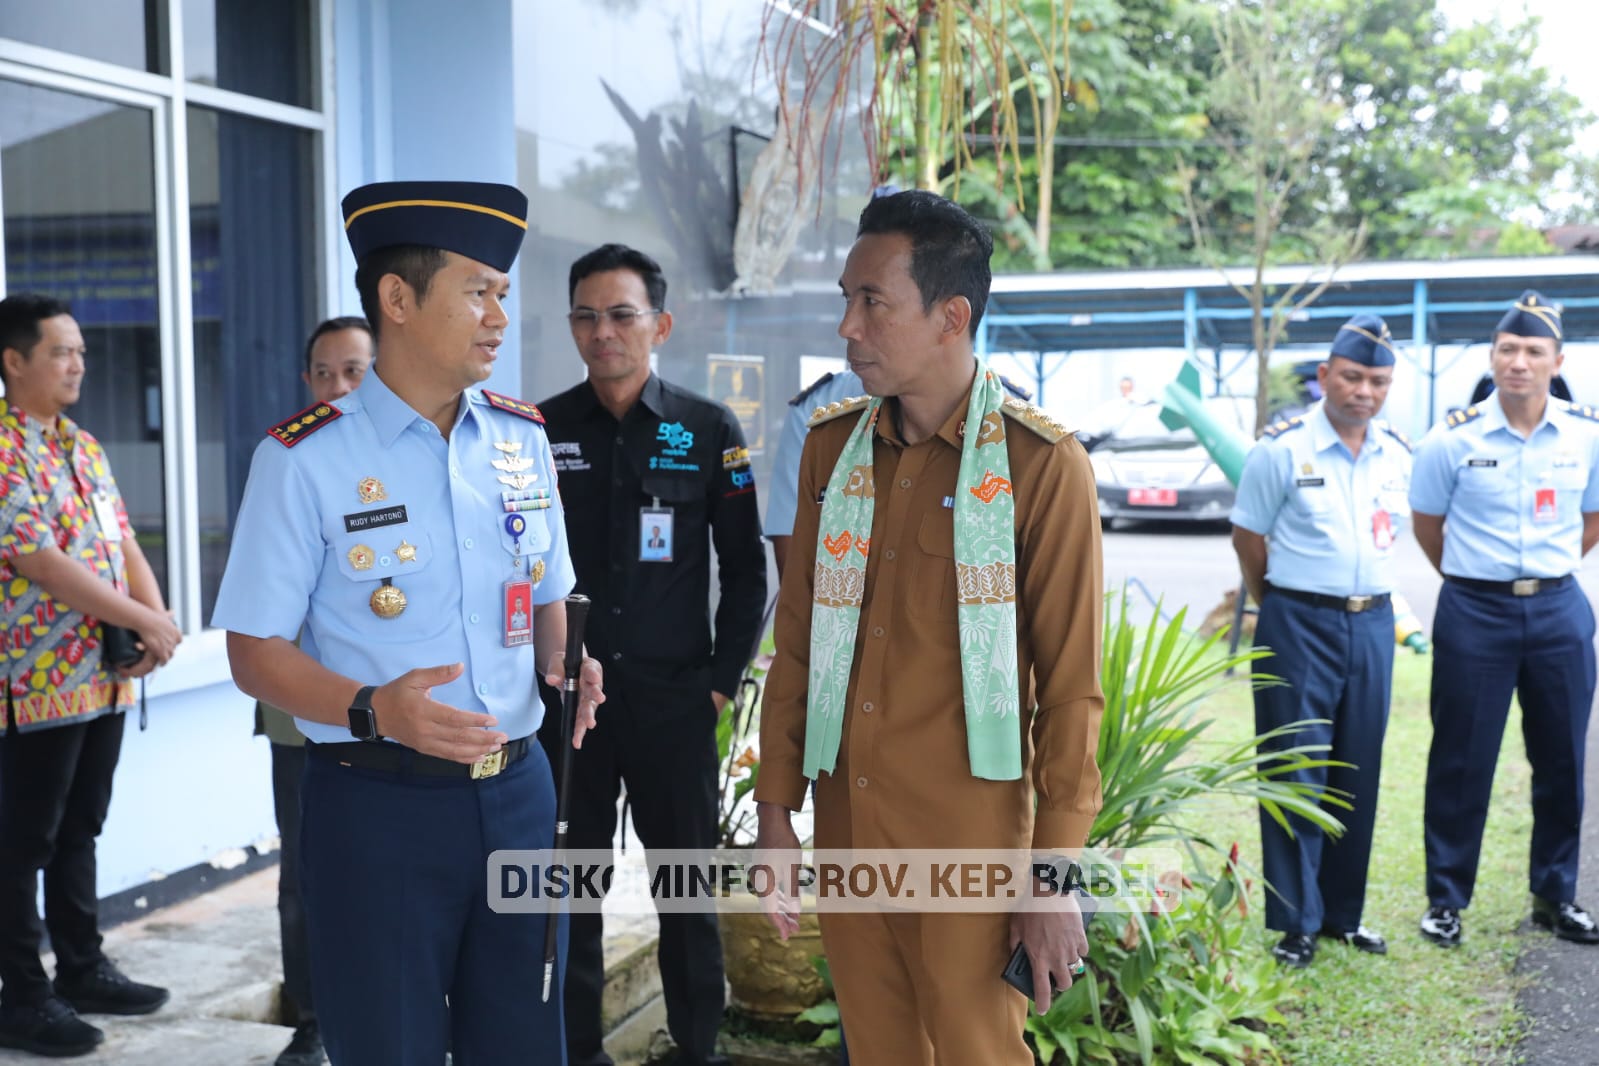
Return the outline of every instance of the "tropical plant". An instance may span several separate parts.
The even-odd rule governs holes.
[[[716,733],[719,773],[717,847],[739,849],[753,848],[757,823],[753,792],[758,779],[760,759],[753,741],[758,729],[759,709],[764,682],[772,662],[774,646],[765,624],[770,620],[770,611],[763,622],[762,639],[755,655],[747,666],[736,690],[719,714]]]
[[[1211,721],[1200,716],[1205,699],[1230,682],[1227,674],[1270,653],[1256,648],[1226,655],[1224,631],[1205,637],[1185,631],[1186,611],[1164,620],[1158,607],[1146,626],[1132,621],[1126,589],[1108,596],[1100,681],[1106,698],[1098,753],[1104,803],[1091,831],[1089,846],[1110,856],[1153,845],[1180,846],[1188,856],[1187,877],[1171,870],[1156,889],[1157,904],[1151,912],[1106,913],[1089,924],[1091,970],[1053,1003],[1047,1015],[1028,1017],[1028,1030],[1042,1062],[1244,1062],[1273,1051],[1267,1025],[1283,1021],[1276,1008],[1293,986],[1261,948],[1247,917],[1247,885],[1235,845],[1205,834],[1195,806],[1222,798],[1256,803],[1286,826],[1291,815],[1334,835],[1343,829],[1328,807],[1349,807],[1344,797],[1294,779],[1297,771],[1335,765],[1321,756],[1327,746],[1291,743],[1301,724],[1271,731],[1237,745],[1207,740]],[[1183,890],[1172,906],[1160,890],[1179,878]],[[1272,678],[1255,675],[1256,684],[1274,683]]]

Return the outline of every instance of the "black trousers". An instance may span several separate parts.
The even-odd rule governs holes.
[[[45,921],[57,959],[57,975],[77,976],[94,968],[103,958],[99,928],[95,849],[110,803],[113,776],[122,743],[125,715],[111,712],[89,721],[22,733],[13,729],[0,738],[0,1003],[10,1006],[39,1003],[52,993],[40,956],[42,932],[37,903],[38,874],[44,874]]]
[[[284,992],[288,1002],[285,1009],[286,1020],[296,1025],[315,1020],[311,989],[309,942],[301,890],[301,784],[307,753],[305,747],[271,743],[272,780],[275,814],[281,840],[278,900],[282,962],[284,973]]]
[[[569,799],[569,848],[611,850],[617,824],[620,789],[625,782],[634,828],[646,849],[708,849],[715,845],[717,801],[716,713],[708,691],[645,695],[621,685],[608,688],[597,729],[587,735],[581,749],[573,752],[573,774]],[[711,1060],[725,1005],[724,974],[717,920],[713,914],[661,914],[658,956],[670,1034],[688,1064]],[[604,987],[603,924],[599,914],[573,914],[564,996],[569,1066],[607,1066],[613,1061],[602,1048],[601,1001]],[[548,710],[540,738],[559,773],[559,703]]]

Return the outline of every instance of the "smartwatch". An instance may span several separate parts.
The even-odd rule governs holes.
[[[378,741],[383,739],[377,728],[372,701],[376,686],[368,685],[359,689],[348,709],[349,730],[355,739],[363,741]]]

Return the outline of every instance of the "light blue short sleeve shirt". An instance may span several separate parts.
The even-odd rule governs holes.
[[[1581,566],[1583,513],[1599,512],[1599,414],[1550,397],[1543,420],[1525,438],[1509,425],[1496,392],[1481,403],[1453,414],[1432,429],[1418,445],[1410,497],[1414,511],[1445,517],[1443,573],[1478,580],[1507,581],[1525,577],[1550,578],[1573,573]]]
[[[465,710],[493,714],[511,739],[535,732],[543,714],[535,683],[538,667],[532,645],[504,646],[507,582],[515,576],[530,582],[534,607],[563,599],[575,585],[550,449],[541,424],[493,406],[478,389],[465,392],[448,441],[433,424],[400,399],[375,371],[352,393],[334,404],[343,414],[286,446],[269,436],[255,452],[211,624],[254,637],[292,639],[304,629],[302,648],[334,672],[366,684],[383,684],[413,669],[462,662],[463,676],[433,690],[433,699]],[[372,592],[386,582],[403,592],[408,604],[397,617],[381,618],[372,607]],[[349,742],[348,728],[296,719],[301,732],[316,742]],[[505,521],[513,512],[523,520],[523,533],[515,537]]]
[[[800,460],[808,430],[808,421],[818,407],[865,394],[865,387],[859,376],[847,370],[834,374],[800,401],[789,406],[774,462],[767,498],[767,507],[763,530],[766,537],[791,536],[796,515]]]
[[[1277,587],[1342,597],[1393,592],[1393,543],[1408,530],[1410,510],[1407,495],[1411,472],[1411,453],[1405,440],[1381,421],[1371,422],[1358,456],[1352,454],[1327,418],[1323,403],[1318,403],[1300,419],[1276,426],[1252,448],[1240,479],[1231,523],[1269,538],[1266,580]]]

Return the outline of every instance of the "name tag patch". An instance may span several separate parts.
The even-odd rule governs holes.
[[[1321,487],[1325,485],[1325,479],[1321,477],[1302,477],[1296,479],[1295,483],[1297,487]]]
[[[1475,468],[1492,468],[1497,467],[1497,459],[1493,459],[1473,458],[1468,460],[1468,466]]]
[[[391,507],[348,514],[342,517],[347,532],[354,533],[396,524],[402,524],[408,521],[407,511],[403,504]]]

